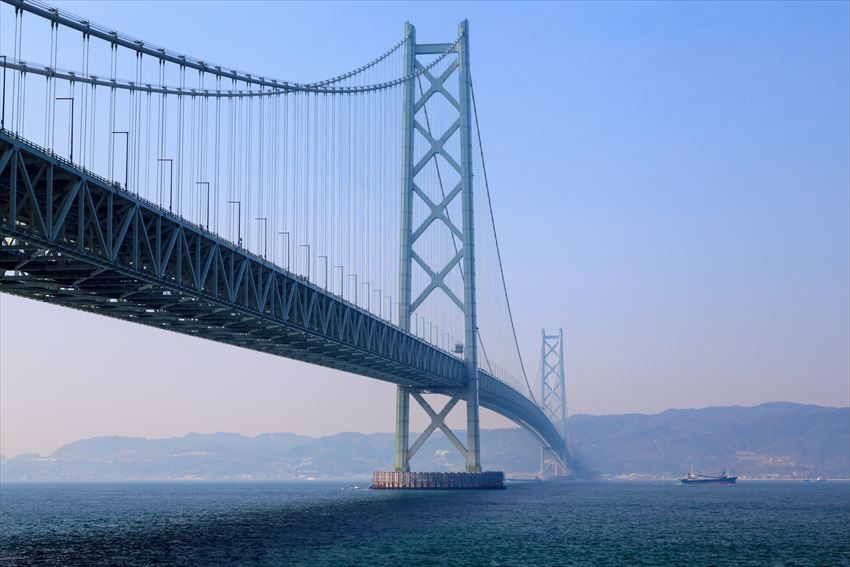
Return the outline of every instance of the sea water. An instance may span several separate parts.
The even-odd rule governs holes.
[[[194,482],[66,484],[0,484],[0,565],[435,565],[787,565],[850,566],[850,483],[834,481],[822,483],[740,481],[737,485],[682,486],[674,482],[517,482],[497,491],[395,491],[346,490],[343,483],[220,483]]]

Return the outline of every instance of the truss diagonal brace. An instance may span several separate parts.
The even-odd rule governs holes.
[[[448,274],[462,259],[464,250],[461,248],[439,273],[434,272],[416,252],[411,253],[413,260],[415,260],[431,279],[429,284],[419,295],[411,305],[411,312],[418,308],[421,303],[436,289],[442,289],[451,300],[462,310],[464,309],[464,304],[456,295],[449,286],[445,284],[445,279]]]
[[[434,77],[424,66],[417,62],[416,69],[420,70],[429,82],[429,88],[425,93],[421,94],[420,98],[415,104],[413,110],[414,114],[420,110],[435,93],[439,92],[460,112],[460,104],[444,87],[445,82],[458,67],[457,60],[454,60],[438,77]]]
[[[438,206],[413,182],[413,192],[418,195],[430,210],[428,217],[423,220],[419,226],[413,233],[411,237],[411,242],[416,242],[425,231],[437,220],[442,220],[447,227],[455,234],[458,239],[462,239],[462,232],[450,219],[447,212],[449,205],[460,192],[462,188],[460,181],[445,197]]]
[[[434,431],[439,428],[466,460],[468,453],[466,448],[445,423],[445,418],[455,406],[460,399],[458,396],[453,397],[439,413],[435,412],[428,402],[424,399],[420,393],[412,392],[411,395],[420,405],[431,418],[431,422],[410,448],[408,452],[408,458],[412,458]]]
[[[438,141],[432,137],[424,127],[414,118],[413,123],[414,128],[423,136],[430,145],[430,149],[420,159],[413,169],[412,176],[417,175],[426,164],[438,154],[443,156],[452,168],[462,175],[463,170],[461,166],[445,149],[445,144],[454,133],[460,126],[460,119],[456,120],[446,131]]]

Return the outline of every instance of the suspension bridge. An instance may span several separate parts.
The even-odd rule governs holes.
[[[540,384],[533,387],[520,354],[499,249],[471,72],[468,21],[444,43],[418,43],[412,24],[394,46],[363,66],[329,79],[307,83],[278,80],[221,66],[134,38],[36,1],[4,0],[0,7],[0,63],[2,67],[2,129],[0,133],[0,291],[336,369],[397,384],[395,474],[409,474],[411,460],[431,433],[441,429],[465,459],[467,473],[480,473],[479,407],[485,407],[520,424],[541,442],[541,464],[569,471],[573,461],[567,441],[562,337],[543,334]],[[431,425],[411,444],[409,425],[412,398],[431,417]],[[466,439],[461,441],[444,420],[460,400],[466,404]],[[433,409],[424,394],[443,394],[449,400],[442,410]]]

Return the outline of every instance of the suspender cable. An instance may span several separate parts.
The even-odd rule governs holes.
[[[481,159],[487,199],[488,207],[495,244],[498,263],[504,293],[515,346],[525,382],[532,400],[534,403],[539,405],[535,397],[526,372],[520,348],[518,342],[516,330],[511,308],[509,298],[504,272],[495,224],[485,159],[484,155],[473,83],[470,76],[470,89],[473,106],[473,112],[480,155]]]

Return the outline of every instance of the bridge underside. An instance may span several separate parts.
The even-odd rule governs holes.
[[[419,391],[465,397],[466,386],[464,362],[340,298],[128,192],[3,132],[0,136],[0,291],[12,294],[238,346],[408,386]],[[521,424],[557,453],[564,452],[561,437],[539,408],[520,393],[483,372],[480,376],[480,404]]]
[[[36,240],[19,235],[0,244],[0,267],[5,273],[0,280],[0,288],[3,292],[216,341],[396,383],[416,382],[424,388],[439,390],[452,387],[451,382],[434,377],[425,377],[408,367],[344,344],[255,315],[238,310],[222,302],[215,302],[168,285],[147,281],[107,267],[74,257]],[[13,234],[4,230],[3,235]]]
[[[424,378],[409,368],[334,341],[257,316],[234,310],[232,306],[208,300],[169,286],[145,281],[119,271],[78,259],[36,240],[18,236],[11,241],[4,241],[0,247],[0,270],[6,271],[0,282],[0,290],[7,293],[203,338],[396,383],[418,382],[423,388],[438,390],[449,388],[453,385],[436,377]]]

